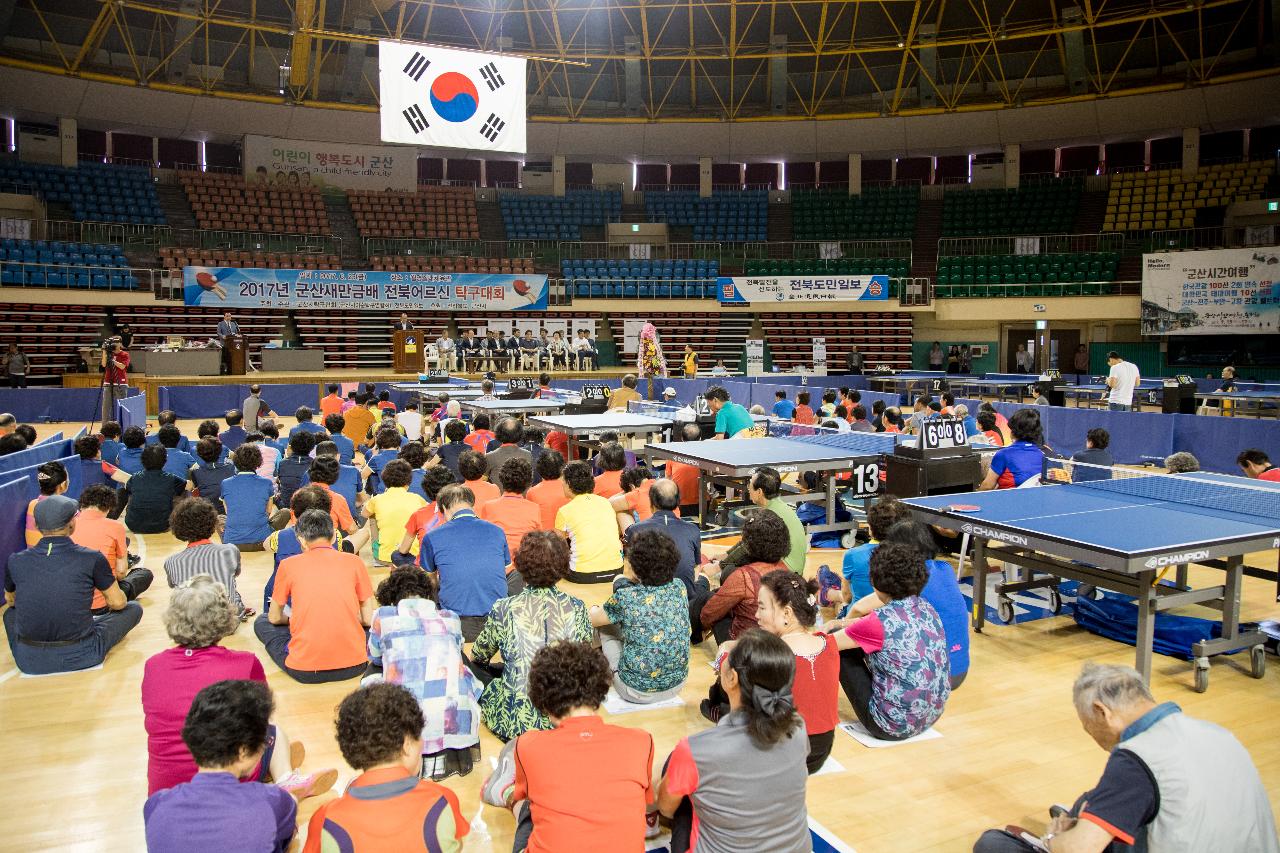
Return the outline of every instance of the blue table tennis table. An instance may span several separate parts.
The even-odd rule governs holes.
[[[759,467],[771,467],[783,474],[813,472],[824,475],[824,489],[807,492],[784,492],[781,499],[790,504],[823,502],[826,514],[824,524],[807,526],[810,532],[846,531],[856,526],[856,521],[837,521],[838,494],[847,484],[852,499],[872,497],[879,491],[883,456],[893,453],[898,443],[909,438],[900,434],[859,432],[725,440],[714,440],[650,443],[645,445],[645,454],[650,461],[657,459],[670,460],[697,467],[699,471],[699,524],[707,529],[707,484],[717,484],[746,495],[746,483]],[[851,473],[850,480],[842,486],[835,475]]]
[[[865,374],[871,390],[887,393],[907,394],[914,388],[934,395],[945,389],[947,381],[953,381],[958,377],[939,371],[905,371],[892,374]]]
[[[1096,407],[1107,408],[1110,390],[1102,380],[1106,377],[1095,377],[1098,381],[1088,383],[1064,385],[1061,389],[1066,399],[1074,399],[1076,408],[1084,407],[1091,408]],[[1134,390],[1133,405],[1139,410],[1142,403],[1157,404],[1164,390],[1163,380],[1150,380],[1142,379]]]
[[[1195,690],[1207,689],[1210,656],[1249,647],[1252,676],[1261,678],[1265,667],[1263,633],[1242,630],[1239,618],[1244,554],[1280,548],[1280,487],[1214,474],[1169,475],[1114,469],[1115,478],[1036,487],[906,499],[916,516],[924,522],[970,536],[973,541],[974,601],[973,624],[975,631],[983,629],[989,556],[1015,567],[1015,578],[996,585],[1001,620],[1012,621],[1013,607],[1007,593],[1049,587],[1055,611],[1062,605],[1055,586],[1059,577],[1132,596],[1137,606],[1136,667],[1145,679],[1150,677],[1155,613],[1195,603],[1222,610],[1222,636],[1193,645]],[[1185,579],[1188,563],[1224,570],[1224,583],[1192,590]],[[1178,570],[1172,585],[1160,582],[1171,567]],[[955,505],[976,505],[977,511],[956,511]]]
[[[1034,396],[1034,386],[1040,381],[1037,376],[1028,374],[1012,378],[977,378],[958,377],[951,380],[951,390],[956,396],[971,397],[993,396],[1002,402],[1020,402],[1029,396]]]
[[[1195,395],[1198,405],[1206,405],[1211,400],[1219,403],[1230,402],[1230,406],[1220,406],[1220,414],[1234,416],[1239,412],[1251,414],[1255,417],[1261,417],[1266,413],[1275,417],[1280,417],[1280,391],[1256,390],[1236,390],[1230,391],[1197,392]]]

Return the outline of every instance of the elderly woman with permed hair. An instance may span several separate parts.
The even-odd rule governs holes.
[[[141,690],[145,727],[148,734],[148,795],[190,781],[196,775],[197,767],[182,737],[183,725],[196,694],[207,685],[226,680],[266,681],[263,666],[253,653],[222,648],[218,643],[236,630],[240,621],[225,587],[207,575],[196,575],[175,589],[162,621],[175,646],[151,657],[145,664]],[[296,772],[304,751],[301,744],[292,744],[283,730],[274,722],[269,731],[266,749],[258,766],[244,781],[272,781],[301,799],[327,791],[336,780],[336,770],[329,769],[304,776]]]

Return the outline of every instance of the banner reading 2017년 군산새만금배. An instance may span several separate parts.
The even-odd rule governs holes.
[[[542,311],[548,307],[548,284],[547,275],[422,272],[224,268],[187,266],[183,272],[185,305],[230,308],[336,309],[379,311],[416,309],[443,310]]]

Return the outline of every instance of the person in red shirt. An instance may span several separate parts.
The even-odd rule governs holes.
[[[469,829],[455,792],[435,782],[418,778],[422,762],[424,717],[417,698],[405,686],[376,682],[351,693],[339,705],[336,726],[339,749],[347,763],[360,772],[341,796],[324,804],[311,816],[303,853],[319,853],[330,850],[361,851],[403,851],[424,850],[459,853]]]
[[[563,455],[555,450],[546,450],[537,458],[536,469],[541,481],[527,490],[527,498],[539,506],[542,516],[542,530],[555,530],[555,519],[559,509],[567,503],[562,476],[565,463]]]
[[[488,466],[485,458],[482,454],[471,451],[464,451],[458,458],[458,468],[464,485],[471,489],[475,497],[475,506],[501,497],[501,491],[498,486],[484,478],[488,472]]]
[[[815,413],[809,404],[811,399],[809,392],[803,391],[796,394],[796,407],[792,419],[794,423],[807,425],[811,425],[816,422]]]
[[[622,492],[621,478],[626,465],[626,454],[621,445],[615,442],[601,445],[597,460],[602,473],[595,477],[594,493],[609,500]]]
[[[103,370],[102,403],[102,422],[112,421],[116,420],[116,401],[124,399],[127,389],[127,373],[130,363],[129,353],[124,348],[119,338],[111,338],[104,345],[101,365]]]
[[[345,401],[340,395],[340,387],[336,384],[329,384],[327,387],[327,395],[320,400],[320,410],[322,414],[322,421],[330,415],[337,414],[341,414]]]
[[[486,414],[482,413],[475,416],[472,423],[473,431],[463,441],[478,454],[484,454],[487,450],[490,443],[496,440],[496,436],[490,429],[490,417]]]
[[[994,412],[984,411],[980,411],[976,417],[976,421],[984,437],[992,444],[1002,447],[1005,445],[1005,440],[1003,435],[997,427],[996,417]]]
[[[1238,455],[1236,462],[1246,477],[1271,482],[1280,482],[1280,468],[1273,466],[1267,454],[1259,449],[1246,449]]]
[[[790,539],[785,523],[773,511],[763,510],[751,515],[742,527],[742,544],[746,551],[746,561],[731,572],[717,590],[702,606],[698,615],[703,629],[713,631],[718,644],[736,638],[746,631],[757,626],[758,593],[763,575],[776,571],[789,571],[782,561],[790,549]],[[719,572],[713,572],[710,576],[704,574],[712,584],[719,580]]]
[[[554,724],[551,730],[531,730],[510,741],[500,757],[498,768],[481,789],[484,802],[513,810],[517,823],[513,849],[530,853],[558,853],[572,850],[641,853],[644,849],[649,813],[655,801],[652,786],[653,740],[644,729],[606,724],[598,713],[613,680],[609,663],[601,652],[586,643],[563,641],[542,648],[534,657],[528,676],[529,700]]]
[[[525,534],[542,529],[542,506],[524,497],[529,490],[532,477],[532,466],[523,458],[513,457],[506,460],[498,472],[498,480],[502,490],[500,497],[477,505],[477,514],[480,519],[488,521],[502,528],[507,538],[509,552],[514,557]]]

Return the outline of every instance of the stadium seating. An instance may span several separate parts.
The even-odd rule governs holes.
[[[910,368],[913,319],[911,314],[894,312],[842,313],[837,317],[830,312],[779,312],[758,315],[775,364],[783,369],[813,364],[813,342],[815,337],[825,337],[829,373],[843,372],[845,354],[856,343],[868,369],[884,364],[897,368]]]
[[[31,185],[48,201],[69,207],[75,220],[135,224],[163,224],[165,220],[158,201],[154,184],[148,169],[141,167],[86,162],[75,168],[10,161],[0,161],[0,181]]]
[[[885,239],[910,239],[914,234],[920,191],[913,187],[866,188],[860,195],[850,195],[845,191],[797,191],[792,194],[792,217],[794,239],[799,240]]]
[[[1077,177],[1027,184],[1018,189],[955,190],[945,193],[942,220],[942,236],[971,236],[1066,233],[1072,229],[1083,189],[1083,181]]]
[[[466,187],[429,186],[420,188],[417,193],[400,193],[350,190],[348,197],[358,231],[362,237],[384,237],[430,239],[480,239],[474,189]]]
[[[747,338],[751,332],[752,316],[745,313],[706,312],[697,313],[684,311],[679,313],[648,312],[643,316],[654,324],[660,335],[669,375],[682,376],[682,353],[687,343],[699,353],[701,369],[707,370],[715,366],[717,359],[723,359],[730,370],[736,370]],[[635,367],[637,354],[623,351],[627,320],[636,318],[612,311],[608,316],[614,341],[618,343],[620,363]]]
[[[561,261],[561,272],[573,296],[580,298],[716,298],[716,279],[719,273],[719,262],[715,260],[646,260],[566,259]]]
[[[882,274],[891,278],[889,294],[891,298],[898,297],[898,282],[891,280],[910,276],[911,261],[906,258],[842,258],[838,259],[760,259],[747,261],[744,270],[745,275],[772,276],[850,275],[871,275]]]
[[[1119,255],[1112,252],[1084,252],[1076,253],[1024,255],[988,255],[939,258],[935,292],[938,297],[1090,295],[1103,295],[1113,292],[1112,283],[1116,277]]]
[[[500,193],[499,202],[507,238],[511,240],[558,240],[577,241],[582,239],[581,226],[602,226],[607,222],[620,220],[622,203],[620,191],[575,190],[567,192],[564,197],[510,193]]]
[[[437,257],[424,255],[404,255],[374,255],[369,258],[371,269],[381,271],[440,272],[481,273],[533,273],[533,258],[482,258],[458,256]]]
[[[699,197],[697,191],[645,192],[644,197],[646,219],[652,222],[664,222],[673,226],[692,227],[694,241],[733,242],[759,242],[767,240],[768,200],[767,190],[755,190],[717,192],[706,198]]]
[[[333,254],[307,254],[178,247],[164,247],[158,251],[160,266],[171,273],[185,266],[216,266],[257,269],[342,269],[339,257]]]
[[[239,176],[227,174],[192,172],[181,172],[178,178],[188,197],[198,226],[205,229],[259,231],[273,233],[296,233],[329,234],[330,230],[327,212],[320,191],[314,187],[248,184]]]
[[[1169,168],[1115,175],[1111,177],[1103,230],[1120,232],[1188,228],[1195,227],[1195,211],[1200,208],[1224,206],[1234,202],[1261,198],[1269,178],[1274,171],[1274,164],[1266,161],[1247,162],[1206,166],[1193,178],[1184,181],[1180,168]]]
[[[129,289],[135,287],[136,283],[129,271],[129,263],[118,245],[2,239],[0,243],[0,284],[7,286],[70,287],[105,289]]]

